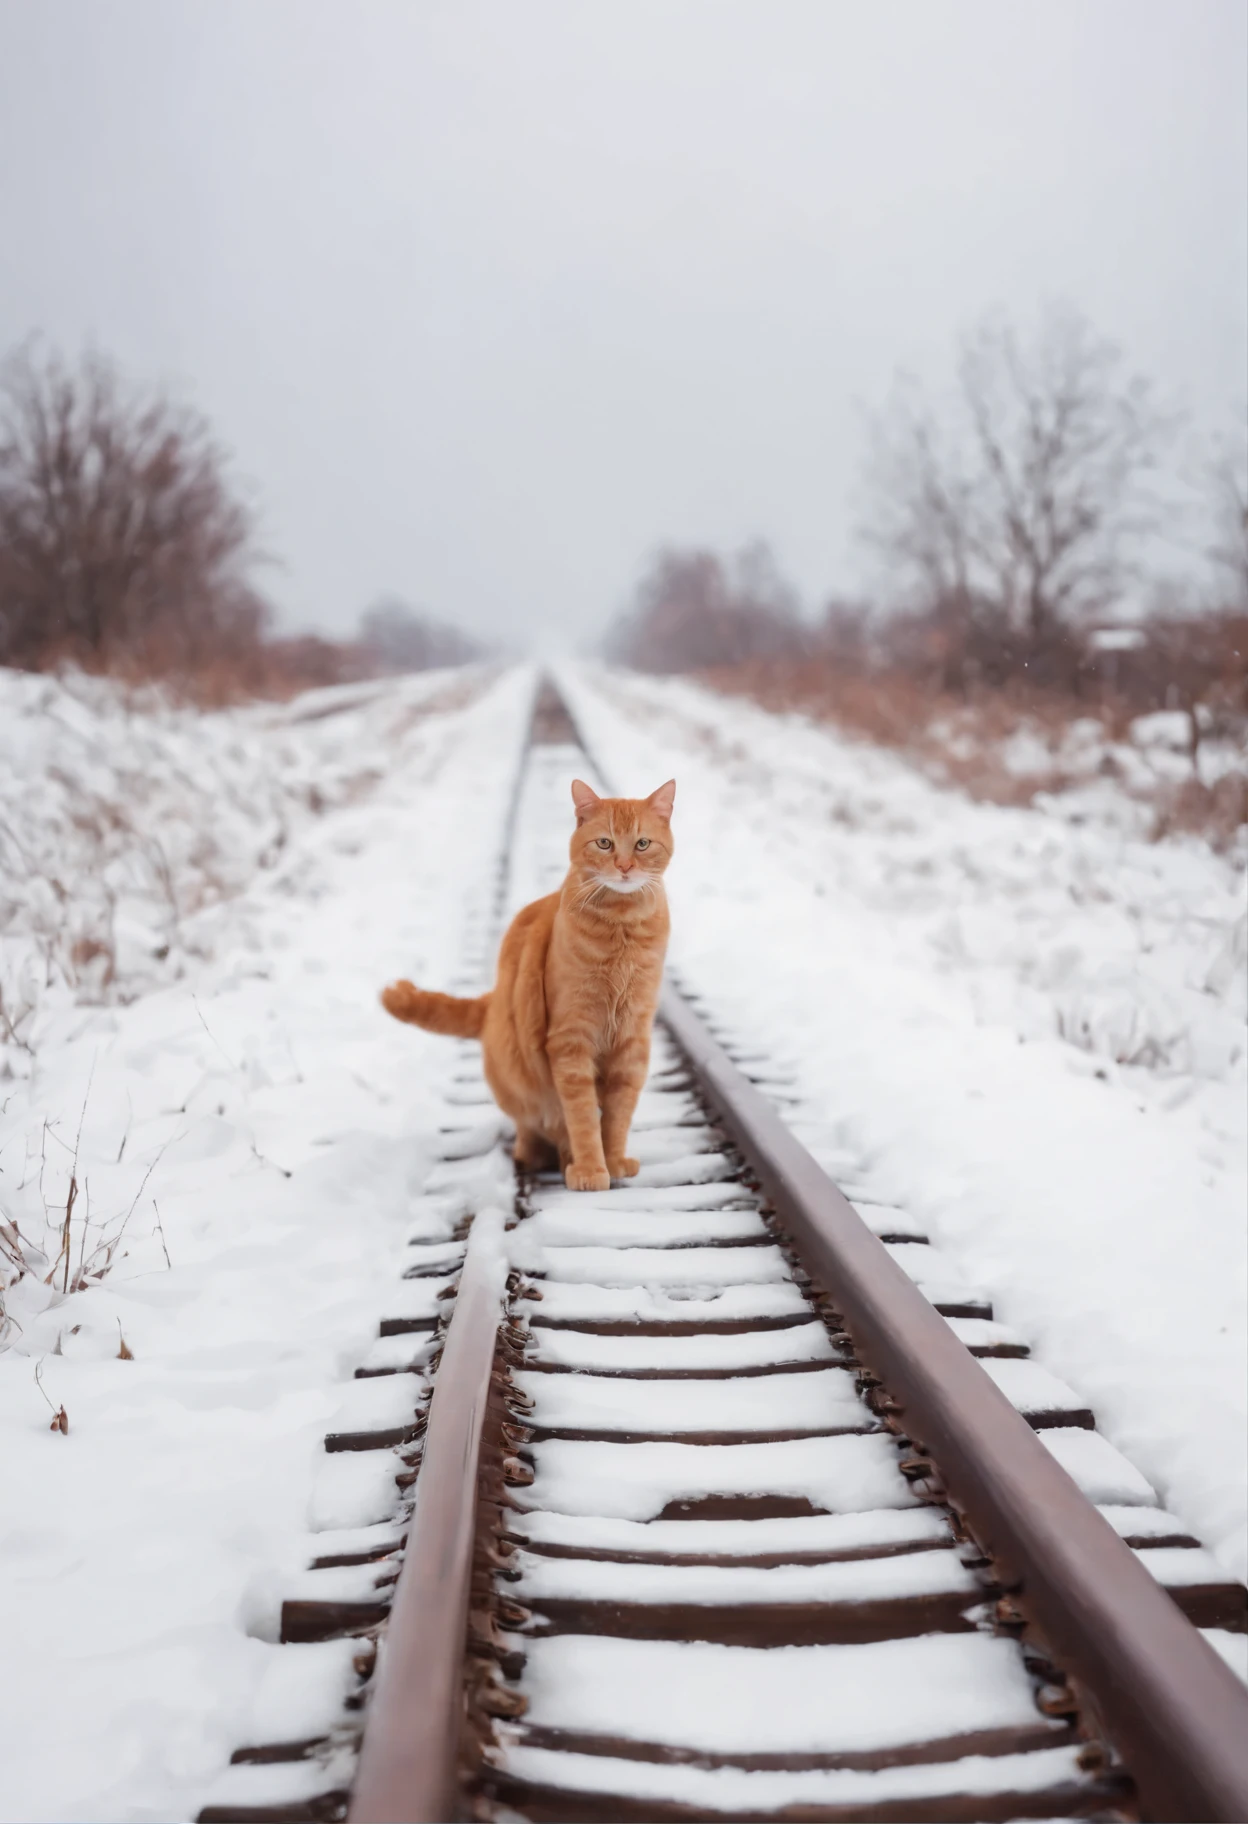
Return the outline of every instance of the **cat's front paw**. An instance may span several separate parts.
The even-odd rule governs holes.
[[[586,1191],[607,1191],[610,1187],[610,1177],[607,1170],[579,1165],[573,1162],[565,1167],[565,1182],[570,1190],[581,1192]]]
[[[640,1171],[640,1161],[634,1157],[624,1156],[616,1159],[608,1159],[607,1164],[608,1175],[613,1179],[633,1177]]]

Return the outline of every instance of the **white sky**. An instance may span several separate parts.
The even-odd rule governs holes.
[[[208,413],[262,502],[265,543],[284,560],[268,584],[290,622],[344,631],[369,599],[391,590],[466,626],[555,646],[585,638],[629,595],[646,554],[664,540],[731,546],[764,535],[809,602],[861,579],[851,528],[863,444],[860,406],[880,401],[898,364],[939,377],[958,329],[995,304],[1025,320],[1046,297],[1070,298],[1207,425],[1230,428],[1248,389],[1248,7],[1238,0],[126,0],[0,0],[0,348],[37,331],[70,350],[92,337],[136,374],[172,382]]]

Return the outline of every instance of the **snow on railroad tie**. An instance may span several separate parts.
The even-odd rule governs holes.
[[[523,1508],[641,1520],[664,1518],[670,1511],[733,1502],[748,1511],[751,1502],[785,1500],[801,1510],[837,1514],[918,1505],[919,1498],[899,1472],[897,1445],[890,1435],[853,1433],[839,1436],[791,1439],[778,1442],[698,1445],[675,1442],[614,1443],[550,1440],[535,1447],[536,1474],[532,1485],[514,1494]]]
[[[641,1091],[630,1130],[636,1135],[655,1127],[665,1131],[684,1128],[694,1134],[704,1131],[707,1125],[706,1113],[694,1096],[686,1092],[673,1092],[648,1086]]]
[[[741,1520],[633,1520],[533,1511],[511,1515],[507,1530],[531,1551],[550,1550],[570,1555],[611,1557],[630,1562],[734,1562],[763,1559],[777,1563],[828,1562],[865,1555],[883,1556],[896,1552],[931,1550],[949,1545],[952,1536],[944,1514],[932,1506],[871,1510],[841,1515],[813,1515]]]
[[[669,1334],[734,1332],[761,1327],[782,1327],[810,1322],[810,1305],[792,1279],[778,1278],[767,1283],[700,1285],[637,1283],[601,1284],[547,1279],[523,1290],[516,1304],[534,1330],[556,1326],[591,1331],[601,1329],[631,1334],[647,1328]]]
[[[530,1200],[534,1219],[560,1214],[585,1220],[591,1215],[615,1220],[635,1211],[656,1217],[687,1211],[757,1210],[757,1200],[738,1182],[683,1182],[657,1189],[638,1187],[635,1178],[617,1183],[610,1191],[572,1193],[560,1186],[538,1186]],[[735,1167],[730,1178],[739,1180],[740,1168]],[[721,1180],[730,1174],[719,1173]]]
[[[973,1730],[1036,1729],[1035,1691],[1012,1641],[984,1634],[935,1634],[911,1640],[755,1650],[698,1642],[644,1642],[577,1635],[534,1641],[527,1651],[526,1686],[530,1700],[524,1734],[541,1729],[663,1748],[685,1747],[729,1765],[761,1755],[806,1754],[829,1757],[897,1748],[900,1744],[954,1739]],[[1063,1733],[1056,1723],[1036,1728],[1040,1738]]]
[[[492,1782],[502,1800],[521,1806],[537,1800],[548,1817],[579,1818],[601,1815],[642,1819],[666,1816],[748,1819],[810,1815],[906,1817],[908,1805],[949,1803],[948,1815],[965,1817],[967,1801],[983,1797],[995,1816],[1057,1818],[1074,1815],[1074,1804],[1087,1804],[1088,1780],[1079,1767],[1077,1746],[1068,1746],[1014,1754],[971,1755],[947,1761],[866,1768],[749,1770],[704,1765],[702,1756],[693,1764],[622,1758],[519,1746],[511,1747],[500,1761],[504,1773]]]
[[[602,1207],[586,1210],[571,1202],[541,1209],[523,1226],[515,1246],[515,1264],[523,1266],[532,1257],[535,1268],[540,1268],[540,1256],[529,1251],[540,1247],[682,1248],[708,1246],[765,1244],[772,1239],[757,1210],[736,1208],[713,1209],[700,1203],[687,1208],[633,1209],[626,1207]]]
[[[695,1182],[709,1172],[713,1176],[732,1176],[736,1169],[723,1153],[723,1134],[705,1122],[691,1125],[646,1125],[641,1173],[629,1183],[638,1187],[660,1182],[648,1174],[661,1170],[666,1172],[676,1165],[687,1169],[672,1182],[683,1184]]]
[[[518,1371],[513,1383],[534,1402],[531,1423],[539,1437],[616,1434],[637,1438],[682,1436],[726,1442],[760,1433],[775,1437],[826,1436],[879,1429],[879,1423],[859,1398],[851,1371],[835,1366],[800,1375],[776,1374],[730,1379],[635,1379],[575,1374],[553,1376]]]
[[[513,1593],[541,1614],[598,1604],[610,1607],[613,1629],[620,1630],[620,1615],[627,1606],[648,1610],[663,1607],[740,1611],[739,1624],[750,1634],[758,1625],[752,1610],[768,1607],[809,1610],[831,1605],[850,1607],[920,1597],[952,1595],[956,1600],[951,1613],[956,1618],[983,1600],[983,1588],[950,1547],[946,1549],[820,1564],[767,1566],[645,1565],[593,1559],[584,1561],[519,1552],[510,1563],[519,1576]],[[811,1617],[783,1617],[789,1640],[795,1627]],[[699,1638],[703,1631],[695,1616],[690,1637]],[[644,1631],[649,1618],[643,1613],[639,1625]]]
[[[788,1281],[791,1277],[788,1263],[775,1245],[730,1248],[697,1246],[664,1248],[587,1246],[529,1248],[523,1240],[515,1241],[516,1264],[554,1280],[606,1288],[659,1286],[685,1289],[759,1285]]]
[[[522,1725],[503,1730],[491,1782],[500,1796],[522,1806],[554,1791],[566,1795],[563,1816],[584,1815],[609,1796],[635,1805],[684,1803],[703,1815],[756,1816],[800,1805],[843,1806],[849,1816],[879,1806],[942,1800],[947,1795],[993,1794],[995,1816],[1002,1794],[1019,1794],[1019,1813],[1037,1815],[1033,1794],[1051,1796],[1054,1813],[1085,1784],[1066,1728],[1037,1714],[1032,1686],[1012,1643],[986,1635],[934,1635],[911,1640],[763,1649],[715,1644],[557,1637],[531,1642],[525,1668],[530,1707]],[[589,1803],[576,1813],[576,1794]]]
[[[606,1335],[548,1328],[532,1330],[525,1366],[550,1371],[575,1371],[583,1375],[664,1376],[725,1376],[756,1373],[778,1368],[804,1369],[839,1360],[825,1326],[816,1319],[779,1329],[765,1329],[733,1334],[709,1333],[691,1337],[640,1335]]]
[[[662,1157],[664,1148],[656,1146],[654,1131],[646,1133],[645,1158],[638,1172],[629,1182],[630,1187],[645,1190],[710,1183],[735,1176],[739,1169],[734,1161],[713,1150],[690,1151],[687,1138],[685,1148],[678,1152],[673,1147],[670,1159]]]

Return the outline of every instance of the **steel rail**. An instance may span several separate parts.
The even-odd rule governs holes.
[[[368,1710],[360,1760],[348,1816],[351,1824],[445,1824],[460,1814],[458,1760],[465,1715],[464,1668],[477,1518],[480,1457],[506,1279],[502,1211],[482,1211],[474,1220],[441,1361],[434,1379],[413,1518]]]
[[[945,1488],[982,1547],[1020,1590],[1019,1601],[1056,1660],[1083,1686],[1133,1779],[1147,1818],[1166,1824],[1242,1823],[1248,1816],[1248,1691],[1085,1496],[757,1089],[737,1068],[683,996],[668,987],[659,1015],[688,1061],[700,1087],[756,1175],[804,1268],[842,1317],[860,1358],[900,1406],[905,1433],[930,1456]]]

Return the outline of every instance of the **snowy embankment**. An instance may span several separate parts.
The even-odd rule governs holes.
[[[1103,1429],[1237,1576],[1248,1572],[1248,1329],[1246,1319],[1245,899],[1241,869],[1193,838],[1150,844],[1138,838],[1138,808],[1111,792],[1022,811],[972,803],[883,750],[686,685],[581,668],[561,679],[582,729],[617,790],[645,792],[673,773],[678,783],[671,962],[726,1034],[794,1079],[787,1116],[816,1153],[854,1156],[883,1198],[909,1209],[1033,1346],[1037,1358],[1089,1399]]]
[[[109,689],[0,675],[5,775],[3,893],[6,1002],[17,1029],[0,1053],[0,1196],[8,1325],[0,1358],[0,1554],[8,1667],[0,1713],[0,1815],[12,1819],[165,1819],[193,1815],[213,1778],[256,1726],[253,1709],[273,1655],[281,1583],[308,1564],[310,1507],[323,1437],[400,1271],[414,1203],[435,1156],[449,1062],[444,1043],[384,1018],[377,989],[396,972],[452,983],[492,926],[498,857],[533,681],[516,672],[496,683],[462,674],[302,698],[294,706],[199,717],[163,709],[128,714]],[[73,946],[86,933],[114,950],[109,974]]]

